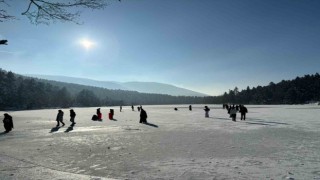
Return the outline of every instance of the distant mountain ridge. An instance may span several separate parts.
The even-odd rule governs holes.
[[[99,87],[115,90],[122,90],[135,91],[143,93],[161,94],[165,94],[175,96],[197,96],[201,97],[208,96],[207,94],[201,93],[183,88],[178,87],[171,85],[162,83],[150,82],[123,82],[125,83],[110,81],[100,81],[84,78],[80,78],[64,76],[43,75],[27,74],[25,76],[33,77],[43,79],[56,81],[70,83]]]

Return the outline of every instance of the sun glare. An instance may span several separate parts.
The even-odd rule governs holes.
[[[91,41],[87,39],[83,39],[85,40],[81,40],[80,43],[84,48],[88,50],[89,49],[91,49],[94,45],[95,44]]]

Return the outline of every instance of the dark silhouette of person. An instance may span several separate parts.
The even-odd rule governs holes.
[[[138,105],[137,109],[140,113],[140,107]],[[141,106],[141,105],[140,104],[140,106]]]
[[[3,45],[7,45],[8,40],[0,40],[0,45],[3,44]]]
[[[102,113],[100,112],[100,108],[98,108],[97,110],[97,114],[96,112],[98,119],[98,120],[102,120]]]
[[[91,120],[96,121],[98,120],[98,116],[94,114],[95,115],[93,115]]]
[[[4,124],[5,132],[7,133],[9,132],[14,128],[13,123],[12,116],[8,115],[10,114],[5,113],[4,116],[3,122]]]
[[[132,111],[134,111],[134,106],[132,104],[131,109],[132,107]]]
[[[205,106],[204,110],[205,112],[205,117],[209,117],[209,113],[210,109],[209,110],[208,106]]]
[[[230,114],[231,106],[231,105],[226,104],[226,109],[228,114]]]
[[[189,105],[189,111],[192,111],[192,105]]]
[[[63,117],[64,113],[62,110],[58,110],[58,113],[56,118],[57,124],[56,126],[58,126],[56,127],[60,126],[60,121],[63,125],[62,126],[66,125],[65,124],[63,121]]]
[[[175,111],[178,111],[178,108],[174,108]]]
[[[239,111],[239,107],[241,106],[237,105],[236,106],[236,110]]]
[[[71,126],[72,125],[76,124],[75,121],[76,114],[72,108],[70,111],[70,122],[72,122]]]
[[[237,111],[236,107],[233,105],[230,110],[230,116],[232,119],[232,121],[236,121],[236,117]]]
[[[140,108],[140,123],[146,124],[147,122],[147,114],[145,110],[141,107]]]
[[[120,105],[120,113],[122,110],[122,105]]]
[[[248,112],[247,108],[243,105],[240,105],[240,111],[239,111],[241,114],[241,120],[245,120],[246,118],[246,113],[248,113]]]

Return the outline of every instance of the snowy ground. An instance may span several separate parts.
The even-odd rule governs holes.
[[[76,120],[77,124],[72,128],[69,121],[69,109],[64,109],[66,126],[55,130],[57,109],[8,112],[13,116],[15,129],[8,134],[0,133],[0,179],[145,179],[297,179],[315,179],[320,180],[320,107],[316,105],[284,106],[248,106],[247,121],[240,121],[238,113],[237,122],[232,122],[221,105],[208,105],[211,109],[209,119],[204,117],[203,105],[193,105],[193,111],[188,111],[188,105],[171,106],[143,106],[148,114],[149,125],[139,124],[139,113],[136,109],[133,113],[130,107],[124,107],[123,112],[119,113],[119,107],[115,107],[115,121],[107,120],[107,113],[111,107],[102,107],[103,121],[90,121],[91,117],[95,112],[96,108],[73,108],[77,114]],[[174,111],[173,107],[178,107],[179,111]]]

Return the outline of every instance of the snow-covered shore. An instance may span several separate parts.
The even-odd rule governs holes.
[[[232,122],[222,105],[209,105],[210,110],[210,118],[204,118],[204,105],[193,105],[193,111],[188,111],[188,105],[172,105],[170,106],[143,106],[148,114],[149,125],[139,124],[139,111],[131,111],[131,107],[123,107],[123,112],[119,112],[119,107],[100,107],[104,121],[91,121],[91,116],[96,112],[96,108],[73,108],[77,114],[75,127],[70,127],[69,116],[69,109],[63,109],[66,126],[54,130],[57,110],[53,109],[8,112],[13,117],[15,129],[8,134],[0,133],[0,179],[102,179],[106,178],[119,179],[240,179],[320,179],[320,119],[320,107],[311,105],[281,106],[274,105],[248,106],[247,121],[240,121],[238,113],[237,122]],[[107,114],[110,108],[115,110],[115,120],[107,120]],[[174,107],[178,107],[178,111],[173,111]]]

